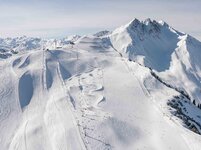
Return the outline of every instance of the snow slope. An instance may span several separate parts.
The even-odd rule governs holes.
[[[143,41],[135,41],[135,37],[131,36],[127,29],[130,24],[122,27],[109,34],[99,36],[95,35],[84,36],[77,39],[74,46],[59,47],[57,50],[53,45],[45,43],[39,50],[35,49],[16,54],[9,58],[0,60],[0,68],[1,72],[0,77],[0,140],[1,150],[94,150],[120,150],[124,149],[129,150],[162,150],[171,149],[176,150],[180,149],[185,150],[199,150],[201,145],[201,110],[193,104],[190,99],[193,95],[194,89],[189,88],[184,82],[197,83],[193,86],[199,88],[200,79],[193,80],[193,76],[199,77],[199,60],[200,56],[194,54],[199,52],[199,42],[191,37],[174,30],[164,23],[155,23],[162,28],[159,33],[152,27],[147,27],[143,37]],[[143,22],[136,21],[140,24],[150,24],[152,20],[147,20]],[[195,67],[190,76],[187,69]],[[151,28],[153,32],[147,34],[148,28]],[[160,63],[160,54],[165,62]],[[136,30],[130,30],[134,36]],[[192,94],[190,98],[188,96],[185,92]],[[190,57],[191,59],[190,63],[186,60]],[[180,85],[183,89],[175,88]],[[178,74],[173,71],[177,68]],[[142,48],[143,45],[144,49],[134,49],[137,48]],[[130,23],[135,24],[136,20]],[[169,42],[167,38],[172,38]],[[140,34],[135,36],[138,38]]]

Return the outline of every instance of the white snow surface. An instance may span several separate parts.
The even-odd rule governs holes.
[[[13,54],[9,49],[13,49],[11,39],[1,40],[2,54],[12,53],[9,56],[0,60],[0,82],[0,150],[113,150],[180,150],[199,150],[201,146],[201,130],[198,125],[201,125],[201,109],[192,104],[184,95],[178,102],[182,104],[183,117],[180,117],[173,112],[180,111],[167,104],[175,100],[175,97],[181,97],[179,90],[183,90],[190,96],[190,100],[196,99],[196,104],[199,104],[201,98],[200,91],[201,65],[200,61],[201,55],[201,45],[199,41],[188,35],[177,31],[162,21],[158,22],[149,19],[142,21],[135,19],[128,24],[117,29],[111,33],[100,32],[100,36],[95,35],[81,36],[74,36],[61,40],[57,40],[55,45],[55,40],[44,40],[38,39],[33,43],[37,44],[31,48],[26,48],[26,42],[19,42],[22,48],[17,47],[18,54]],[[184,120],[184,116],[188,116],[193,125],[197,127],[198,133],[193,132],[193,129],[186,125]],[[153,76],[152,70],[160,80]],[[71,45],[68,41],[75,42],[75,45]],[[23,41],[28,41],[25,37]],[[168,83],[172,87],[167,87]]]
[[[147,19],[144,21],[140,21],[137,19],[135,19],[126,25],[116,29],[110,36],[111,42],[114,48],[118,51],[125,57],[135,61],[143,65],[151,68],[158,72],[158,75],[165,81],[175,87],[182,89],[190,95],[191,99],[196,101],[196,105],[201,103],[201,64],[200,60],[201,56],[201,42],[187,34],[179,32],[170,26],[166,23],[162,21],[157,22],[156,20]]]

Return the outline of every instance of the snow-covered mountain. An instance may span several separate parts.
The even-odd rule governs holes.
[[[20,52],[28,51],[33,50],[40,50],[44,48],[48,48],[53,49],[69,47],[70,42],[75,42],[82,36],[76,35],[71,35],[73,36],[68,36],[64,38],[60,39],[44,39],[31,37],[21,36],[23,37],[9,38],[0,38],[0,59],[4,59],[9,57]]]
[[[94,34],[94,36],[101,37],[109,35],[111,32],[106,30],[102,31],[101,31]]]
[[[0,77],[0,149],[3,150],[78,150],[123,150],[141,150],[145,149],[154,150],[169,149],[176,150],[180,149],[185,150],[199,150],[201,146],[201,112],[200,97],[201,65],[200,60],[201,43],[189,35],[176,30],[163,21],[157,21],[149,19],[142,21],[135,19],[133,21],[111,32],[107,31],[102,31],[93,35],[81,36],[73,36],[57,40],[48,40],[36,38],[29,38],[25,37],[13,39],[1,39],[0,54],[0,68],[1,72]]]
[[[154,20],[148,19],[144,21],[140,21],[135,19],[129,23],[115,30],[110,37],[113,47],[118,51],[125,57],[137,62],[143,65],[151,68],[157,72],[157,73],[163,80],[171,85],[184,91],[190,96],[191,101],[195,100],[197,105],[201,103],[201,65],[200,61],[201,55],[201,42],[190,36],[190,35],[179,32],[170,26],[166,23],[162,21],[158,22]]]
[[[113,32],[111,36],[111,40],[114,47],[116,49],[124,55],[124,56],[150,67],[158,71],[163,71],[169,68],[171,59],[171,55],[177,47],[177,43],[181,40],[178,38],[184,34],[178,32],[165,23],[164,22],[160,22],[152,21],[149,19],[146,20],[141,22],[139,20],[135,19],[126,25],[119,28],[114,31]]]
[[[0,41],[0,46],[2,47],[6,47],[8,49],[15,51],[21,51],[28,50],[39,49],[41,46],[41,40],[40,38],[36,38],[23,36],[22,37],[12,38],[4,38],[6,39],[1,38]]]

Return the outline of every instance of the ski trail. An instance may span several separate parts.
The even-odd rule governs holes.
[[[71,149],[78,149],[87,150],[87,148],[80,134],[78,124],[75,117],[73,113],[72,104],[70,101],[70,97],[68,94],[66,86],[63,77],[62,78],[61,65],[62,65],[58,58],[54,56],[54,60],[50,62],[52,64],[48,64],[53,74],[53,82],[51,87],[48,91],[49,99],[46,106],[45,115],[45,124],[46,124],[49,135],[52,140],[52,146],[55,150],[58,149],[64,150]],[[54,133],[56,133],[54,137],[52,137],[52,133],[56,132]],[[57,134],[57,128],[61,128],[60,129]],[[51,55],[55,55],[54,54],[50,52]],[[56,116],[53,119],[52,116]],[[71,138],[68,137],[71,135]],[[70,122],[68,121],[71,120]]]
[[[47,90],[47,86],[46,79],[47,81],[46,76],[46,69],[47,71],[46,66],[46,62],[45,49],[43,49],[42,52],[43,60],[42,58],[43,62],[42,75],[42,85],[45,92]]]
[[[81,85],[82,88],[77,88],[80,89],[74,94],[78,95],[79,93],[80,97],[76,97],[74,96],[77,101],[81,101],[80,105],[79,106],[81,107],[76,107],[80,110],[77,110],[77,114],[79,114],[81,115],[80,119],[80,125],[79,123],[80,129],[81,129],[85,140],[88,146],[89,147],[93,147],[90,149],[93,149],[94,145],[91,143],[95,143],[98,145],[104,145],[104,148],[110,149],[111,145],[105,142],[103,137],[99,135],[100,134],[96,132],[96,128],[98,128],[99,121],[101,122],[106,119],[107,119],[107,114],[100,109],[97,105],[97,103],[101,102],[99,100],[101,99],[97,99],[99,95],[101,93],[102,93],[103,88],[102,85],[100,86],[97,85],[97,83],[84,83],[82,80],[83,76],[80,76],[81,81],[79,85],[78,83],[78,87]],[[92,72],[89,72],[90,75],[85,76],[87,79],[87,77],[91,77]],[[96,95],[98,94],[93,92],[97,92],[99,93],[98,96]],[[92,96],[97,96],[97,97],[90,97]],[[84,103],[88,104],[86,105],[82,104]],[[89,88],[88,90],[86,89]]]
[[[79,130],[78,124],[73,114],[72,107],[70,107],[71,105],[69,102],[70,102],[70,98],[68,94],[67,93],[69,92],[66,92],[66,96],[68,100],[69,105],[68,104],[68,108],[70,112],[73,123],[78,136],[78,138],[81,148],[84,150],[84,149],[87,150],[87,148],[83,140]],[[58,61],[58,69],[57,69],[60,81],[65,92],[68,89],[62,77],[61,72],[60,65],[61,65]]]
[[[29,71],[32,72],[32,73],[34,84],[39,86],[34,88],[34,91],[36,91],[32,97],[29,104],[24,107],[22,113],[23,111],[22,121],[14,135],[13,139],[10,141],[12,141],[10,144],[10,149],[13,149],[13,147],[17,147],[19,146],[17,142],[16,144],[16,139],[19,139],[21,144],[20,145],[26,150],[32,149],[33,142],[33,138],[43,137],[45,134],[45,126],[43,118],[43,114],[41,115],[37,115],[38,111],[39,112],[43,113],[43,103],[44,105],[45,101],[40,101],[40,97],[44,97],[45,93],[45,91],[43,87],[43,77],[44,71],[43,64],[44,59],[43,58],[43,54],[42,50],[41,52],[37,54],[40,56],[40,62],[38,63],[38,67],[36,71],[34,71],[34,74],[31,69],[31,67]],[[44,148],[42,144],[41,143],[47,144],[45,143],[47,142],[46,137],[42,140],[44,141],[39,141],[38,138],[35,142],[36,145],[40,145],[41,144],[40,148]],[[38,128],[41,129],[41,132],[37,132],[37,134],[33,136],[29,136],[35,131],[37,131]],[[18,74],[22,74],[20,68],[18,72],[18,70],[16,70]],[[26,59],[32,57],[32,55],[29,55],[29,57],[26,57]],[[34,102],[35,107],[30,107],[31,104],[32,106]],[[32,116],[32,113],[35,114],[33,118]],[[23,90],[27,87],[23,87],[23,89],[21,90]],[[37,119],[37,123],[35,126],[36,121]],[[21,148],[23,148],[22,147],[18,147]]]
[[[11,112],[12,114],[11,110],[12,108],[10,107],[14,104],[11,103],[16,103],[17,99],[16,101],[17,98],[13,96],[16,94],[16,87],[14,86],[9,86],[13,84],[10,83],[15,83],[15,81],[13,81],[12,75],[10,71],[10,68],[12,64],[7,60],[3,60],[5,61],[1,61],[0,70],[0,72],[2,72],[6,74],[8,76],[1,76],[0,74],[0,82],[1,80],[0,89],[0,121],[3,125],[3,121],[10,117]],[[0,125],[1,127],[1,123]]]
[[[113,48],[115,51],[116,52],[117,52],[122,59],[122,60],[124,63],[126,67],[129,72],[130,73],[135,77],[139,84],[142,90],[146,97],[147,96],[150,100],[151,98],[151,101],[154,105],[157,110],[159,110],[160,113],[164,115],[162,116],[164,116],[169,119],[174,123],[174,127],[179,130],[181,131],[179,131],[181,135],[180,134],[181,138],[185,139],[184,140],[186,146],[187,144],[188,148],[192,149],[188,146],[190,142],[188,142],[182,134],[182,132],[179,127],[179,125],[173,118],[172,120],[172,116],[171,114],[167,114],[163,109],[162,106],[158,106],[156,103],[155,99],[150,93],[147,89],[144,84],[142,84],[140,80],[136,75],[134,70],[132,70],[132,66],[130,67],[128,63],[130,62],[125,58],[123,58],[123,55],[119,52],[113,47]],[[133,62],[131,63],[135,63],[137,62]]]
[[[28,120],[27,120],[25,124],[24,131],[24,137],[25,149],[28,150],[27,145],[27,132]]]
[[[79,76],[79,86],[81,86],[81,92],[84,98],[85,97],[90,97],[85,99],[87,99],[88,108],[89,107],[91,107],[98,108],[98,104],[99,104],[105,100],[104,93],[104,86],[101,84],[100,84],[102,81],[103,80],[102,73],[99,76],[99,72],[103,72],[99,70],[102,70],[100,69],[96,69],[91,72],[83,77],[84,76]],[[89,100],[92,99],[94,100]],[[99,81],[100,79],[101,81]]]
[[[5,88],[6,86],[7,83],[8,85],[8,79],[4,78],[1,79],[0,77],[1,81],[0,92],[0,106],[1,104],[0,109],[0,122],[1,122],[8,117],[8,116],[10,112],[10,107],[6,100],[7,96],[11,93],[10,89]],[[4,72],[8,71],[5,69],[8,67],[2,66],[0,68],[1,70],[0,71],[3,72],[4,70]]]
[[[94,149],[94,147],[100,147],[106,149],[111,149],[112,146],[104,140],[103,136],[97,132],[96,133],[96,128],[98,129],[99,122],[101,123],[102,121],[107,119],[108,118],[108,114],[102,111],[100,107],[98,106],[104,99],[105,101],[104,92],[103,69],[101,68],[96,60],[96,57],[94,57],[96,63],[94,65],[84,64],[88,67],[85,68],[90,68],[89,71],[85,71],[84,73],[81,73],[79,65],[79,55],[77,55],[78,57],[76,65],[76,75],[71,78],[67,80],[66,85],[68,85],[68,92],[71,97],[71,98],[76,105],[75,113],[74,113],[77,119],[78,124],[80,132],[82,137],[85,142],[88,149]]]

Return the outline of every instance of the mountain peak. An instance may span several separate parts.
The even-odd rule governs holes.
[[[146,25],[147,25],[149,24],[153,21],[149,18],[146,19],[142,22]]]
[[[134,32],[141,36],[146,34],[148,35],[152,34],[153,35],[160,33],[160,32],[163,27],[165,28],[169,27],[168,25],[164,26],[160,23],[155,20],[153,20],[149,18],[146,19],[141,21],[135,18],[136,19],[134,19],[125,26],[124,25],[124,29],[128,30],[130,32]],[[165,24],[164,22],[163,24]]]
[[[140,20],[139,20],[136,18],[135,18],[127,24],[129,28],[130,27],[136,27],[141,24]]]
[[[168,23],[164,22],[166,21],[160,20],[157,22],[162,26],[164,26],[169,27]]]
[[[127,24],[127,27],[136,27],[140,25],[147,26],[153,26],[151,27],[156,26],[154,27],[159,26],[157,27],[161,26],[162,28],[162,26],[166,27],[170,27],[169,26],[165,21],[161,20],[159,21],[153,20],[149,18],[145,19],[146,20],[141,20],[141,21],[136,18],[135,18]]]

